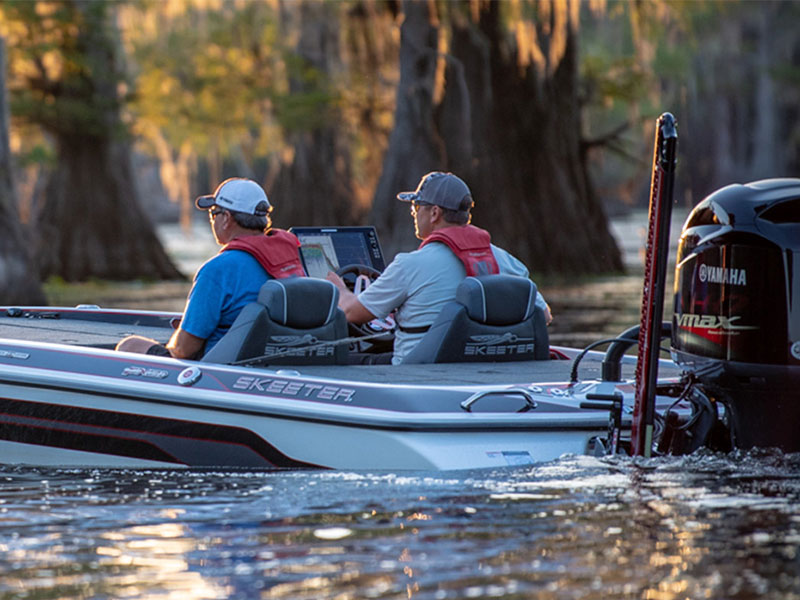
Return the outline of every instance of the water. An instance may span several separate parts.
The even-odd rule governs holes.
[[[437,599],[458,598],[665,598],[800,598],[800,457],[768,450],[724,455],[703,452],[689,457],[654,459],[564,457],[551,463],[498,470],[444,473],[290,472],[208,472],[0,469],[0,598],[283,598],[302,599],[393,598]]]

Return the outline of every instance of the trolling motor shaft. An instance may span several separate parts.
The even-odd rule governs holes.
[[[636,391],[631,436],[633,454],[649,457],[651,453],[655,415],[655,399],[664,297],[669,246],[669,236],[676,161],[677,133],[675,117],[670,113],[664,113],[659,118],[657,124],[650,195],[649,224],[647,240],[639,338],[639,351],[636,372]]]

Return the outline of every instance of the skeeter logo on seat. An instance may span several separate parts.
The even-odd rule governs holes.
[[[265,344],[263,354],[268,357],[279,356],[316,357],[334,356],[334,347],[331,345],[321,344],[317,338],[309,334],[303,335],[292,335],[270,336],[270,340],[277,343],[273,344],[269,343]]]
[[[533,338],[523,338],[509,332],[506,333],[495,335],[480,335],[470,336],[470,340],[464,347],[464,356],[484,356],[488,355],[492,356],[501,355],[522,354],[534,351]]]
[[[306,383],[272,378],[263,378],[248,376],[240,376],[232,387],[239,390],[253,391],[262,393],[277,394],[290,397],[297,397],[324,400],[336,400],[344,402],[351,402],[355,393],[355,389],[344,388],[336,386]]]

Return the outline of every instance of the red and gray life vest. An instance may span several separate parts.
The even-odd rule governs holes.
[[[273,228],[264,236],[255,235],[236,238],[221,248],[220,252],[228,250],[242,250],[252,255],[267,272],[271,276],[277,279],[306,275],[299,254],[300,243],[296,236],[288,231]]]
[[[420,244],[419,249],[431,242],[440,242],[446,244],[461,261],[464,265],[468,276],[499,274],[499,267],[491,249],[491,237],[489,232],[472,225],[448,227],[434,231]]]

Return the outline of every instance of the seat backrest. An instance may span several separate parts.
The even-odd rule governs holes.
[[[262,286],[256,302],[247,305],[238,316],[227,333],[201,360],[206,362],[229,363],[256,358],[260,359],[250,364],[269,365],[347,364],[348,349],[347,344],[331,345],[322,343],[346,338],[348,329],[345,315],[338,307],[339,292],[335,285],[326,280],[303,277],[282,279],[271,279]]]
[[[477,362],[492,362],[530,360],[545,360],[549,358],[549,339],[543,310],[536,305],[537,289],[535,284],[526,278],[504,274],[466,277],[457,288],[455,300],[445,305],[427,333],[404,359],[402,363]]]

